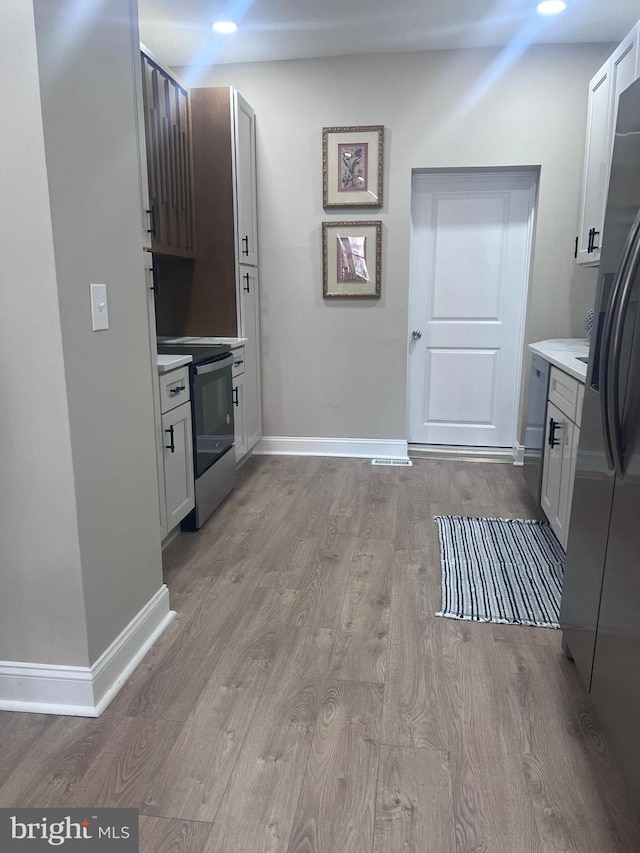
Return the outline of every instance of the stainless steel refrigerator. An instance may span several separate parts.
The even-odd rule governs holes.
[[[616,132],[595,308],[595,322],[586,384],[561,613],[565,651],[573,658],[598,711],[637,811],[640,815],[640,314],[638,310],[640,286],[640,80],[621,95]]]

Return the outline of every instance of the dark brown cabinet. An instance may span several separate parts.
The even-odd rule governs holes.
[[[145,122],[150,210],[149,219],[152,251],[159,254],[185,258],[195,258],[195,235],[191,122],[189,92],[143,49],[142,56],[144,116]]]

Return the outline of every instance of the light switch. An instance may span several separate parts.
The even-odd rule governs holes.
[[[106,284],[100,284],[90,283],[91,302],[92,324],[93,331],[106,330],[109,328],[108,316],[107,293]]]

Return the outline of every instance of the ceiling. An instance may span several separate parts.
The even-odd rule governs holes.
[[[526,43],[619,42],[640,16],[639,0],[567,0],[568,9],[557,18],[542,18],[534,12],[538,0],[139,0],[141,39],[168,65],[208,65],[214,63],[245,62],[418,50],[432,50],[486,46],[503,46],[515,40]],[[210,30],[211,23],[218,19],[234,20],[240,28],[233,36],[218,36]]]

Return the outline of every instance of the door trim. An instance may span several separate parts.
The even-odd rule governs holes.
[[[519,323],[518,338],[518,364],[516,396],[516,403],[513,422],[512,447],[519,448],[519,434],[518,430],[522,405],[523,374],[525,347],[526,320],[533,267],[533,249],[537,217],[538,197],[541,174],[541,166],[533,166],[516,167],[489,167],[449,169],[439,169],[417,168],[412,170],[411,179],[411,203],[413,203],[414,179],[419,176],[448,177],[488,178],[503,177],[530,177],[530,212],[527,230],[525,253],[525,266],[528,272],[525,277]],[[409,349],[411,338],[411,328],[410,305],[414,282],[412,270],[410,270],[407,306],[406,367],[406,387],[405,432],[408,441],[410,409],[409,364]],[[413,258],[414,236],[413,227],[410,226],[410,258]]]

